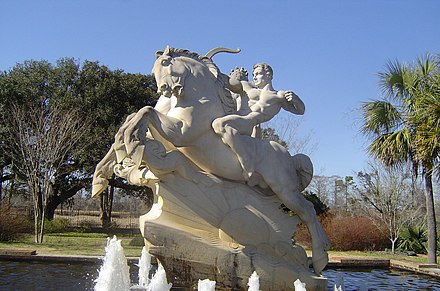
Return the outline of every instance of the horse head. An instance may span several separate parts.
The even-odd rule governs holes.
[[[156,56],[157,58],[152,70],[152,72],[155,77],[158,88],[158,93],[159,93],[166,97],[171,97],[171,95],[180,96],[182,92],[185,78],[189,71],[184,62],[176,61],[175,58],[174,49],[168,47],[163,51],[156,52]]]
[[[234,50],[223,48],[217,48],[210,51],[204,56],[200,56],[199,54],[182,49],[171,48],[167,46],[166,50],[156,52],[156,60],[152,72],[155,76],[158,88],[158,92],[166,97],[171,97],[171,95],[178,97],[182,94],[186,78],[192,75],[196,78],[209,78],[214,81],[218,79],[221,72],[212,60],[212,56],[220,52],[238,53],[240,49]]]

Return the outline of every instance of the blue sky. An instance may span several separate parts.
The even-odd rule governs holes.
[[[397,59],[404,62],[411,62],[426,53],[436,54],[440,52],[440,16],[440,0],[342,0],[298,1],[294,0],[264,1],[206,1],[86,0],[1,0],[0,5],[0,70],[8,70],[16,64],[29,59],[54,61],[63,57],[73,57],[81,61],[95,60],[114,69],[122,69],[127,72],[149,74],[154,61],[154,52],[168,45],[192,50],[202,54],[215,47],[241,48],[242,52],[237,55],[218,55],[213,58],[224,73],[238,65],[251,70],[253,63],[268,62],[274,68],[274,88],[279,89],[291,89],[299,95],[306,105],[306,112],[303,118],[285,113],[285,117],[301,120],[300,136],[310,134],[317,147],[311,154],[316,174],[327,175],[351,175],[365,168],[368,157],[365,150],[367,143],[359,132],[359,115],[357,111],[361,102],[381,97],[376,74],[384,69],[387,61]]]

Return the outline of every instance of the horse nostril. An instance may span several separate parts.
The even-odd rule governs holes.
[[[168,86],[165,84],[164,84],[160,86],[160,89],[163,93],[163,91],[167,90]]]

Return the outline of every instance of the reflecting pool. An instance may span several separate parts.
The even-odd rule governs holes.
[[[64,263],[30,262],[8,261],[0,261],[0,290],[93,290],[100,266],[99,264],[83,263]],[[328,278],[329,284],[328,290],[332,290],[336,280],[342,279],[344,283],[344,290],[427,290],[440,290],[440,281],[430,276],[417,275],[413,273],[398,270],[376,269],[361,270],[335,269],[325,270],[323,274]],[[132,282],[137,282],[138,278],[138,267],[134,264],[130,264],[130,274]]]

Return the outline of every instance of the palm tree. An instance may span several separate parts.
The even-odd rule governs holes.
[[[371,155],[388,166],[402,166],[408,162],[412,163],[415,176],[417,176],[418,170],[421,169],[425,184],[428,236],[428,263],[437,263],[436,252],[436,223],[433,193],[433,185],[432,181],[433,173],[436,168],[440,152],[440,122],[439,57],[428,56],[418,59],[415,65],[402,64],[397,61],[388,63],[386,71],[379,74],[380,84],[385,97],[381,100],[376,100],[363,103],[361,107],[363,125],[361,129],[364,134],[372,140],[368,150]]]

